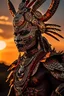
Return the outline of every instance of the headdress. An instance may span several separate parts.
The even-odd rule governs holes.
[[[60,2],[60,0],[51,0],[51,3],[45,14],[43,15],[38,11],[36,10],[47,0],[31,0],[33,1],[29,0],[22,0],[22,1],[19,5],[18,11],[19,9],[21,11],[25,9],[23,8],[28,9],[26,8],[30,9],[32,14],[34,14],[35,17],[39,20],[43,22],[46,22],[47,21],[53,16],[57,9]],[[58,29],[60,28],[60,26],[55,24],[45,24],[45,28],[43,29],[45,29],[44,33],[59,41],[60,40],[56,37],[54,36],[56,35],[62,38],[64,38],[63,36],[62,36],[58,33],[57,32],[62,30]],[[8,0],[8,4],[10,12],[11,12],[12,16],[15,16],[16,12],[14,7],[10,0]],[[52,33],[52,34],[51,35],[51,33]]]

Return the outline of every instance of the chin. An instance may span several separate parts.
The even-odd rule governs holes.
[[[18,47],[18,51],[21,52],[25,52],[27,50],[31,49],[36,43],[37,42],[33,42],[29,45],[25,45],[24,47]]]
[[[18,51],[21,52],[25,52],[27,50],[23,48],[18,48]]]

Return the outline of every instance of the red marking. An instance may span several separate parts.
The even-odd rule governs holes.
[[[29,39],[32,39],[34,37],[30,36],[29,35]]]

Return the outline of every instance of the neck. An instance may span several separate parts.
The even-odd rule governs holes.
[[[26,51],[26,55],[27,57],[31,57],[37,53],[38,51],[38,49],[37,48],[33,48],[31,49]]]

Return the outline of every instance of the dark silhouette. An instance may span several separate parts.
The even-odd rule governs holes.
[[[7,96],[9,89],[9,82],[6,83],[6,79],[9,73],[7,70],[8,70],[9,66],[6,66],[3,61],[2,63],[1,61],[0,66],[0,96]],[[12,88],[12,91],[10,95],[11,96],[15,96]]]

